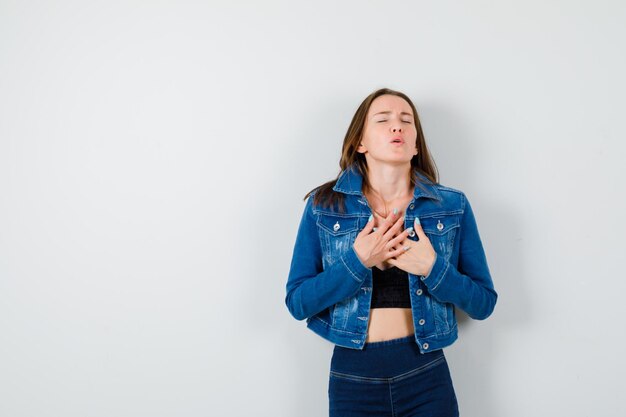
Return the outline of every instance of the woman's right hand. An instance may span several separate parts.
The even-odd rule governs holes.
[[[371,216],[365,227],[357,236],[353,245],[355,252],[363,264],[369,268],[399,255],[404,252],[403,247],[393,251],[393,247],[404,240],[408,235],[411,229],[406,229],[402,233],[398,234],[403,227],[404,221],[404,217],[397,214],[392,211],[383,221],[378,227],[376,231],[373,231],[374,225],[374,220]]]

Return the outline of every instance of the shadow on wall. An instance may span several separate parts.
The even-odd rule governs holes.
[[[528,292],[524,285],[525,267],[521,227],[518,213],[524,202],[511,207],[502,202],[503,193],[510,195],[510,187],[505,190],[482,187],[476,171],[485,172],[485,168],[479,166],[487,162],[478,147],[472,144],[481,143],[480,136],[501,137],[503,132],[489,132],[489,126],[481,126],[481,132],[473,131],[471,127],[474,123],[464,123],[465,116],[445,106],[440,106],[435,102],[429,102],[427,106],[418,106],[427,142],[440,172],[442,185],[459,189],[465,193],[472,204],[498,298],[494,313],[485,321],[474,321],[457,307],[456,312],[459,329],[459,339],[446,351],[462,414],[499,417],[502,410],[496,410],[494,378],[497,373],[495,368],[499,354],[497,335],[523,326],[530,321]],[[506,173],[493,173],[502,176],[506,177]]]
[[[266,358],[273,363],[274,375],[264,377],[267,385],[264,389],[270,391],[271,387],[285,394],[278,406],[280,415],[316,416],[328,414],[328,379],[333,345],[310,331],[306,326],[306,321],[296,321],[290,314],[285,304],[286,284],[298,226],[305,206],[303,196],[312,188],[335,177],[339,171],[338,164],[344,132],[331,132],[330,126],[342,126],[345,120],[332,121],[353,110],[345,103],[321,103],[319,113],[298,115],[301,133],[294,137],[293,130],[285,129],[286,138],[279,138],[282,150],[273,154],[273,160],[266,161],[267,171],[257,175],[264,180],[263,187],[254,198],[254,210],[250,210],[252,227],[244,238],[252,242],[253,251],[246,260],[246,267],[253,275],[240,299],[243,317],[253,318],[254,322],[244,324],[246,333],[253,341],[273,344],[277,355]]]
[[[504,338],[530,320],[521,313],[528,310],[528,299],[524,285],[524,264],[519,241],[514,236],[519,234],[518,222],[510,217],[511,210],[502,207],[499,211],[482,209],[482,217],[489,219],[489,226],[484,220],[481,232],[493,280],[498,296],[498,301],[492,315],[484,321],[477,321],[470,318],[457,307],[456,312],[459,328],[459,340],[446,351],[460,404],[469,415],[479,415],[487,417],[499,417],[503,412],[495,409],[497,401],[493,401],[499,391],[494,382],[500,372],[496,369],[497,363],[502,363],[499,335]]]

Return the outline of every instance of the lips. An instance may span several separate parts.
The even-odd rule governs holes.
[[[396,137],[391,139],[390,143],[395,144],[404,144],[404,139],[400,137]]]

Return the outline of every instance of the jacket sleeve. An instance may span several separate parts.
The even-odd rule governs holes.
[[[357,256],[352,245],[340,258],[328,263],[328,267],[324,270],[322,259],[322,250],[318,228],[316,224],[316,215],[312,208],[313,194],[307,200],[297,234],[289,273],[286,286],[286,295],[285,302],[290,313],[299,321],[312,316],[358,292],[363,282],[371,270],[364,265]]]
[[[497,299],[497,294],[494,287],[474,215],[468,199],[463,195],[464,209],[461,222],[460,232],[458,268],[437,254],[435,262],[431,270],[427,276],[421,278],[432,296],[441,302],[450,302],[462,309],[473,319],[483,320],[490,316],[494,309]]]

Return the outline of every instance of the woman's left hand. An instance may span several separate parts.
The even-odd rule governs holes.
[[[420,241],[414,241],[407,238],[394,247],[393,251],[404,247],[405,251],[396,257],[388,259],[387,262],[392,265],[411,274],[425,276],[429,274],[436,259],[436,253],[427,236],[424,232],[417,218],[414,224],[414,229]]]

